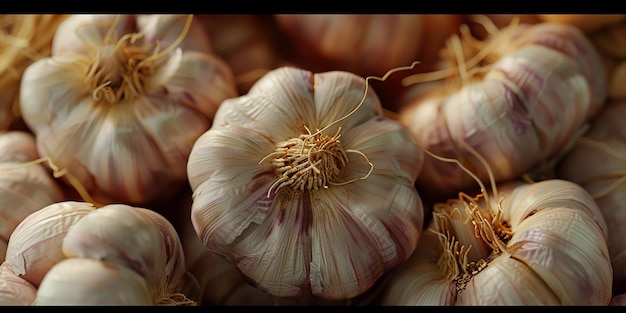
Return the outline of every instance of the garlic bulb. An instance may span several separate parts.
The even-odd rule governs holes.
[[[379,100],[374,92],[366,88],[366,80],[348,72],[336,71],[316,73],[293,67],[281,67],[270,72],[257,81],[246,95],[223,101],[216,114],[212,128],[199,137],[190,154],[187,170],[193,197],[191,220],[198,236],[208,249],[222,255],[235,265],[255,285],[273,295],[281,297],[297,297],[309,294],[332,300],[348,299],[364,293],[383,275],[403,262],[413,251],[423,224],[423,205],[413,184],[422,166],[423,153],[415,144],[409,131],[401,124],[384,116]]]
[[[492,192],[487,199],[465,195],[434,206],[433,217],[428,229],[423,233],[415,252],[409,260],[392,273],[386,282],[386,288],[381,301],[383,305],[606,305],[611,301],[612,272],[607,243],[607,226],[595,201],[580,185],[564,180],[553,179],[530,184],[514,181],[498,186],[501,197],[494,198]]]
[[[32,213],[50,204],[64,200],[65,196],[58,182],[52,178],[42,164],[35,163],[27,164],[38,159],[37,150],[34,136],[27,132],[15,130],[13,131],[0,131],[0,254],[0,262],[4,261],[8,240],[12,233],[20,222]]]
[[[438,52],[444,45],[447,38],[456,32],[463,19],[462,14],[274,14],[280,34],[284,34],[286,47],[282,49],[291,53],[287,57],[295,66],[317,72],[336,70],[347,71],[361,76],[381,75],[393,68],[407,65],[417,60],[421,63],[410,72],[417,72],[431,71],[438,58]],[[400,83],[403,75],[392,75],[383,83],[373,81],[371,83],[384,108],[392,112],[397,112],[399,97],[406,88]]]
[[[622,225],[626,220],[626,186],[624,182],[626,178],[626,130],[623,123],[626,112],[626,100],[612,101],[606,104],[597,117],[591,121],[590,129],[564,157],[555,171],[558,177],[572,181],[581,185],[591,194],[598,205],[608,225],[608,235],[609,249],[613,270],[613,295],[626,293],[626,243],[624,239],[626,232]]]
[[[606,100],[607,92],[604,70],[597,51],[581,31],[571,25],[544,23],[530,25],[514,23],[505,28],[493,31],[488,39],[479,41],[469,35],[467,28],[463,28],[463,41],[458,37],[451,37],[446,50],[442,50],[442,62],[440,70],[426,75],[405,77],[405,83],[414,84],[415,88],[407,93],[399,119],[410,128],[419,143],[427,150],[440,156],[458,160],[483,180],[488,180],[487,173],[477,159],[462,146],[467,145],[477,150],[492,167],[497,182],[516,178],[554,157],[572,141],[586,121],[597,113]],[[417,181],[418,189],[430,194],[439,194],[438,201],[474,184],[474,180],[455,164],[440,162],[432,158],[426,158],[424,168]]]
[[[35,62],[25,70],[21,85],[21,108],[24,121],[36,135],[39,153],[50,158],[56,165],[72,174],[99,203],[120,202],[134,204],[167,199],[186,183],[186,163],[191,148],[197,137],[209,128],[213,115],[222,100],[237,95],[233,75],[227,64],[213,53],[202,26],[194,21],[192,16],[170,15],[96,15],[70,15],[58,28],[53,41],[52,55]]]

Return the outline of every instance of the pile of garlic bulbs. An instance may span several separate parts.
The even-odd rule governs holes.
[[[626,183],[626,137],[620,123],[626,115],[621,86],[623,47],[625,14],[608,16],[477,14],[262,14],[102,14],[26,15],[0,15],[0,94],[5,95],[0,103],[0,305],[20,306],[117,305],[154,306],[291,306],[624,305],[626,301],[626,259],[619,225],[626,220],[626,206],[621,199]]]

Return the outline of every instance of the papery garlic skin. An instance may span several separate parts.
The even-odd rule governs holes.
[[[35,286],[26,280],[14,273],[9,264],[3,261],[0,265],[0,306],[27,306],[32,304],[36,297],[37,289]]]
[[[36,143],[33,135],[23,131],[0,131],[0,243],[0,262],[4,261],[5,257],[8,239],[19,223],[32,213],[50,204],[63,201],[65,197],[58,182],[53,179],[42,164],[26,164],[38,159]]]
[[[554,157],[572,141],[585,122],[597,113],[607,99],[607,82],[599,54],[585,35],[573,26],[547,23],[529,25],[513,25],[501,30],[473,52],[469,39],[465,40],[468,55],[455,55],[448,58],[460,58],[464,66],[442,62],[442,71],[452,72],[457,68],[466,69],[461,73],[450,74],[450,80],[439,80],[425,84],[416,84],[415,90],[407,94],[399,119],[411,129],[417,140],[425,149],[437,155],[458,160],[484,181],[490,178],[480,161],[468,152],[468,146],[477,151],[490,165],[497,182],[516,178]],[[474,187],[475,181],[456,164],[441,162],[433,158],[427,158],[417,183],[418,189],[437,195],[437,201],[453,196],[456,191]],[[476,54],[485,56],[481,61],[474,61]]]
[[[153,304],[151,291],[143,277],[131,269],[121,264],[105,260],[101,261],[81,258],[68,258],[60,261],[50,269],[39,286],[33,305],[37,306],[76,305],[100,305],[104,306],[119,305],[139,305],[148,306]]]
[[[223,255],[263,290],[280,297],[293,297],[311,294],[327,299],[346,299],[354,297],[369,289],[382,275],[403,262],[413,251],[423,224],[423,209],[421,199],[413,184],[421,168],[423,155],[404,126],[383,116],[380,102],[371,89],[361,107],[351,113],[365,96],[364,79],[348,72],[328,72],[318,74],[292,67],[282,67],[266,74],[244,96],[224,101],[216,114],[212,128],[198,138],[191,152],[187,168],[190,185],[194,193],[191,216],[196,233],[207,248]],[[322,187],[320,180],[297,191],[290,186],[276,187],[281,177],[271,158],[280,142],[306,134],[327,127],[321,134],[329,136],[340,134],[340,144],[347,152],[347,163]]]
[[[475,234],[484,228],[502,226],[485,224],[479,226],[470,219],[462,223],[459,212],[449,211],[452,228],[438,229],[433,221],[421,237],[415,254],[386,280],[387,286],[381,301],[383,305],[607,305],[611,299],[612,272],[607,243],[607,225],[595,201],[582,187],[569,181],[554,179],[531,184],[511,182],[498,186],[498,191],[504,198],[490,198],[490,203],[494,208],[500,200],[503,225],[510,228],[510,238],[501,238],[507,247],[502,251],[480,252],[466,259],[468,266],[480,261],[486,262],[463,280],[458,276],[450,277],[441,262],[450,250],[441,246],[441,236],[429,229],[460,235],[464,232]],[[473,246],[465,246],[470,252],[487,247],[477,236]],[[480,210],[486,210],[483,202]]]
[[[168,198],[186,182],[186,163],[191,148],[197,137],[210,127],[212,117],[222,100],[237,95],[233,74],[227,64],[209,50],[210,45],[200,24],[190,22],[186,37],[182,38],[189,17],[178,15],[71,15],[59,26],[53,42],[53,53],[51,57],[38,60],[25,70],[21,87],[21,108],[24,120],[36,135],[39,153],[52,159],[59,168],[68,169],[96,200],[104,203],[121,202],[134,204]],[[119,40],[122,36],[136,33],[135,37]]]
[[[72,201],[66,201],[58,203],[54,203],[30,214],[18,225],[10,236],[5,259],[15,274],[19,275],[37,287],[49,269],[61,260],[66,258],[61,249],[61,244],[70,228],[79,220],[96,209],[94,205],[89,203]]]

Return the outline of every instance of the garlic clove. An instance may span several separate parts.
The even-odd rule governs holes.
[[[104,260],[96,260],[80,258],[70,258],[62,260],[53,266],[44,277],[38,289],[33,305],[37,306],[98,305],[108,306],[113,305],[153,305],[152,292],[144,278],[134,271],[121,264]]]
[[[145,279],[153,293],[155,303],[159,303],[171,297],[176,297],[176,293],[188,286],[183,284],[198,284],[187,276],[181,242],[173,226],[161,215],[148,209],[121,204],[109,204],[94,211],[73,225],[64,238],[62,244],[63,253],[68,257],[105,260],[123,265],[133,270]],[[198,286],[189,286],[191,292]]]
[[[89,203],[70,201],[51,204],[27,216],[16,228],[9,239],[5,260],[11,267],[15,274],[19,275],[37,287],[46,273],[53,265],[66,257],[61,250],[61,242],[71,227],[79,220],[95,210],[95,206]]]
[[[37,291],[37,288],[29,282],[21,277],[15,274],[8,263],[2,262],[0,265],[0,306],[27,306],[32,304],[35,299]]]

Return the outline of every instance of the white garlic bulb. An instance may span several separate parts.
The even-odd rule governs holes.
[[[482,197],[472,197],[465,195],[435,205],[432,222],[421,237],[417,249],[410,259],[390,275],[381,302],[385,305],[608,305],[611,299],[612,271],[607,242],[607,225],[595,201],[581,186],[569,181],[553,179],[530,184],[515,181],[502,184],[496,197],[492,192],[487,201]]]
[[[222,100],[237,95],[233,74],[227,64],[213,53],[202,26],[193,20],[193,16],[175,15],[71,15],[59,26],[53,41],[52,55],[35,62],[25,70],[21,85],[21,108],[24,121],[36,135],[39,153],[50,158],[56,165],[72,174],[99,203],[142,203],[165,199],[175,193],[186,181],[186,163],[191,148],[197,137],[209,128],[214,113]]]
[[[246,95],[223,101],[216,114],[212,128],[198,138],[189,157],[188,176],[193,192],[191,219],[197,234],[207,248],[226,257],[254,284],[271,294],[281,297],[296,297],[308,294],[331,300],[348,299],[364,293],[384,274],[404,262],[414,249],[423,224],[424,213],[421,199],[413,184],[421,169],[423,154],[414,142],[408,129],[398,122],[384,116],[379,99],[373,91],[366,89],[366,80],[351,73],[336,71],[315,74],[309,71],[292,67],[281,67],[270,72],[257,81]]]

